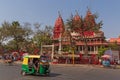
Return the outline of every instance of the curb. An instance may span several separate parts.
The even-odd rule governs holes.
[[[69,66],[73,67],[71,66],[76,67],[100,67],[101,69],[102,65],[95,65],[83,64],[52,64],[50,65],[62,66]]]

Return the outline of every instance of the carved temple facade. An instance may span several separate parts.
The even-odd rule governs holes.
[[[70,46],[71,45],[70,38],[71,36],[76,39],[78,40],[74,41],[74,43],[73,43],[76,48],[75,49],[75,54],[85,54],[84,52],[84,48],[85,44],[83,40],[84,39],[80,39],[81,35],[76,32],[73,32],[69,33],[67,29],[66,31],[66,25],[65,25],[63,20],[61,16],[62,15],[59,15],[55,22],[53,34],[53,40],[55,48],[55,52],[57,53],[64,54],[65,52],[66,47]],[[98,50],[101,46],[108,47],[108,43],[111,41],[106,41],[104,34],[104,32],[100,30],[97,32],[90,31],[84,32],[85,37],[87,41],[87,44],[88,54],[98,54]],[[83,18],[87,21],[85,22],[89,22],[94,26],[96,23],[95,18],[94,20],[93,15],[89,9],[86,13],[86,16]],[[73,20],[80,20],[81,18],[77,12],[76,15],[73,16]],[[70,50],[66,51],[69,52],[69,51]]]

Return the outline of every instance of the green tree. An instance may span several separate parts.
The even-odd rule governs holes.
[[[103,54],[104,56],[104,52],[109,49],[101,46],[98,50],[98,55],[100,58]]]
[[[23,46],[25,46],[26,41],[27,43],[27,38],[25,38],[31,35],[29,34],[33,31],[29,28],[21,26],[19,22],[17,21],[13,21],[12,23],[6,22],[3,23],[1,28],[0,29],[0,33],[1,33],[0,37],[0,41],[3,43],[2,41],[5,41],[5,39],[8,46],[10,45],[12,48],[14,45],[14,49],[17,50],[21,48]]]
[[[0,43],[1,45],[6,41],[9,39],[10,32],[9,31],[10,27],[10,23],[5,21],[0,28]]]
[[[34,26],[35,26],[35,30],[33,40],[34,43],[37,43],[37,45],[40,49],[41,45],[51,45],[52,43],[52,30],[53,30],[51,26],[45,26],[45,28],[42,28],[40,24],[39,23],[35,23]]]
[[[67,19],[66,26],[65,25],[66,28],[65,29],[68,34],[68,35],[70,39],[70,43],[69,47],[70,45],[69,50],[71,54],[72,48],[74,48],[75,47],[74,40],[71,34],[73,31],[74,33],[73,25],[74,27],[73,21],[74,21],[72,13],[69,19]]]
[[[120,49],[117,43],[118,42],[113,42],[115,43],[110,43],[109,46],[110,49],[115,50],[119,50]]]

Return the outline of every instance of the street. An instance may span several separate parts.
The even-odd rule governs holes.
[[[0,63],[0,80],[119,80],[120,76],[120,69],[114,69],[104,68],[89,66],[90,65],[84,66],[78,66],[70,65],[72,66],[64,65],[51,65],[51,72],[50,76],[39,76],[31,75],[23,76],[20,74],[21,68],[21,64],[14,64],[10,66],[7,64]]]

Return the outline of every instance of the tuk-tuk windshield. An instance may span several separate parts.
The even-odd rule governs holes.
[[[48,62],[48,57],[46,56],[41,56],[40,59],[41,62]]]

